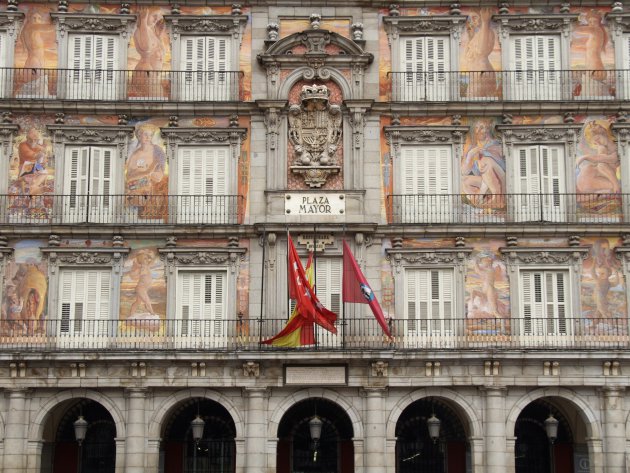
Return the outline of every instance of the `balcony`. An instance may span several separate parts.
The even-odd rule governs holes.
[[[75,225],[79,224],[152,225],[223,225],[239,223],[242,215],[243,196],[236,195],[54,195],[0,195],[0,225]]]
[[[518,70],[512,71],[458,72],[389,72],[387,76],[391,79],[392,101],[399,102],[445,102],[452,101],[475,102],[526,101],[601,101],[628,100],[630,96],[630,70]]]
[[[389,341],[374,318],[349,319],[337,322],[337,335],[316,328],[316,345],[300,347],[302,351],[328,350],[359,351],[368,350],[414,351],[443,350],[521,350],[525,349],[546,350],[627,350],[630,346],[627,319],[547,318],[524,317],[499,319],[461,318],[443,319],[391,320],[389,325],[394,338]],[[6,352],[19,351],[56,352],[98,349],[102,351],[169,351],[204,350],[221,352],[230,351],[284,351],[288,349],[261,344],[263,340],[279,332],[287,321],[283,319],[238,319],[209,320],[96,320],[0,320],[0,349]]]
[[[50,69],[0,68],[0,98],[5,99],[59,100],[80,101],[90,100],[95,101],[182,102],[225,102],[242,100],[242,87],[241,80],[243,73],[238,71],[153,71],[90,69]]]
[[[520,223],[524,224],[557,223],[577,224],[581,223],[600,224],[617,224],[630,222],[630,215],[623,211],[630,199],[629,194],[498,194],[492,195],[440,194],[417,194],[413,195],[387,195],[387,207],[390,223],[403,224],[493,224]]]

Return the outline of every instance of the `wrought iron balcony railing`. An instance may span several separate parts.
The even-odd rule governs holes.
[[[303,350],[411,350],[415,351],[432,350],[536,349],[541,350],[617,350],[630,348],[630,337],[628,333],[628,319],[623,318],[519,318],[462,318],[395,320],[389,322],[393,338],[388,339],[374,318],[357,318],[337,321],[337,335],[316,327],[315,344],[299,348]],[[237,350],[270,351],[287,349],[260,343],[281,330],[287,320],[271,319],[225,319],[205,320],[175,319],[91,320],[87,319],[25,320],[19,318],[0,321],[0,350],[42,351],[89,350],[182,350],[232,351]]]
[[[0,98],[7,99],[70,100],[162,102],[175,101],[194,102],[215,101],[220,102],[242,100],[241,79],[244,74],[240,71],[153,71],[89,69],[0,68]]]
[[[410,102],[483,101],[495,102],[502,101],[575,101],[598,100],[630,100],[630,70],[515,70],[504,71],[462,72],[389,72],[387,76],[391,77],[392,101]]]
[[[412,195],[387,195],[387,204],[391,223],[408,224],[473,224],[538,223],[544,222],[559,223],[582,223],[615,224],[630,222],[630,215],[623,210],[630,201],[630,195],[626,194],[488,194],[484,195],[468,194],[416,194]]]
[[[0,195],[0,224],[24,224],[33,225],[66,224],[70,225],[85,224],[182,225],[212,224],[217,225],[239,223],[239,218],[242,214],[243,196],[237,195],[57,195]]]

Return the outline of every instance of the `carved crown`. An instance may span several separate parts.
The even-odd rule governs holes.
[[[330,92],[325,85],[314,85],[307,85],[303,86],[300,95],[300,100],[303,102],[313,100],[321,100],[328,101],[330,96]]]

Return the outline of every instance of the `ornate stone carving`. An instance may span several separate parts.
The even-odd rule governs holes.
[[[518,143],[563,143],[567,148],[567,156],[573,156],[574,154],[578,135],[582,125],[570,123],[565,124],[532,126],[528,125],[497,125],[496,129],[502,133],[504,145],[509,149],[507,155],[512,155],[511,148]]]
[[[388,375],[388,366],[389,366],[388,362],[379,360],[371,363],[372,373],[371,373],[373,377],[387,377]]]
[[[241,144],[245,137],[247,132],[246,128],[231,127],[225,128],[174,128],[169,127],[161,129],[162,136],[165,138],[168,146],[172,152],[172,158],[176,158],[175,148],[180,144],[229,144],[231,150],[231,154],[234,159],[239,159],[241,150]]]
[[[502,38],[508,38],[510,33],[535,33],[556,32],[560,31],[564,36],[568,36],[570,32],[570,27],[571,23],[577,21],[579,14],[501,14],[492,16],[493,21],[496,21],[499,25]]]
[[[330,92],[326,86],[322,85],[303,86],[300,96],[300,105],[294,104],[289,108],[289,139],[295,149],[295,157],[291,170],[303,175],[307,184],[311,187],[321,187],[330,174],[339,172],[340,167],[336,165],[336,155],[339,145],[342,132],[341,122],[342,122],[341,110],[339,106],[329,104]]]
[[[164,18],[167,23],[171,25],[173,39],[177,39],[180,34],[197,34],[220,33],[230,34],[237,39],[241,36],[243,28],[247,21],[247,16],[243,15],[179,15],[165,15]]]
[[[251,377],[258,378],[260,375],[260,364],[257,362],[251,361],[247,361],[243,363],[243,376],[247,378]]]
[[[628,147],[630,143],[630,122],[618,122],[612,124],[611,129],[615,135],[618,143],[621,149],[621,155],[625,155],[627,151]]]
[[[466,126],[430,126],[426,127],[412,126],[390,126],[384,128],[385,138],[391,149],[392,158],[400,156],[400,147],[404,144],[444,144],[451,143],[455,145],[455,155],[457,158],[461,157],[461,148],[463,144],[463,139],[469,128]]]
[[[0,29],[7,31],[8,35],[15,40],[17,39],[16,31],[19,31],[19,28],[22,23],[24,17],[24,13],[16,11],[10,11],[9,10],[0,12]]]
[[[608,24],[613,31],[611,38],[614,42],[616,38],[625,33],[630,31],[630,13],[616,12],[611,12],[606,15],[606,19]]]
[[[10,124],[6,124],[2,123],[4,124],[0,124],[0,146],[2,149],[2,155],[8,158],[11,154],[11,151],[13,139],[17,133],[19,129],[19,125]]]
[[[395,40],[402,34],[429,34],[442,33],[451,35],[456,40],[460,39],[463,26],[467,18],[465,15],[454,15],[409,16],[387,16],[383,17],[386,28],[389,41]]]
[[[124,38],[128,37],[136,20],[136,15],[124,14],[79,13],[52,12],[50,15],[57,24],[58,32],[62,38],[66,32],[81,33],[119,33]]]
[[[206,247],[200,248],[177,247],[170,247],[157,250],[160,254],[160,258],[165,264],[169,273],[173,273],[175,268],[181,266],[229,266],[232,272],[236,272],[244,258],[246,252],[245,248]]]
[[[47,256],[50,272],[55,275],[58,266],[111,266],[116,274],[120,272],[124,255],[128,254],[131,249],[118,247],[114,248],[95,248],[88,250],[80,248],[50,246],[41,249],[42,253]]]
[[[459,271],[463,271],[467,257],[472,252],[472,248],[468,247],[459,247],[457,248],[396,248],[386,249],[386,257],[391,263],[397,273],[400,272],[403,266],[420,266],[443,265],[456,267]]]
[[[129,138],[133,135],[134,130],[134,126],[92,126],[62,125],[56,124],[54,125],[48,125],[47,128],[52,136],[56,145],[71,144],[105,144],[116,145],[118,148],[118,157],[122,159],[127,157],[127,146]]]
[[[571,265],[578,270],[583,260],[587,257],[589,249],[586,247],[504,247],[499,249],[510,271],[515,271],[518,265]]]

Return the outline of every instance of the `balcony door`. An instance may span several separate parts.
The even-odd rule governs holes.
[[[108,326],[111,306],[112,277],[111,269],[63,269],[60,274],[59,309],[60,318],[57,322],[57,334],[60,346],[70,349],[75,348],[97,348],[107,345],[107,336],[110,331]]]
[[[423,37],[406,38],[402,40],[401,49],[401,63],[404,74],[399,87],[402,95],[401,99],[407,101],[444,101],[449,100],[449,89],[450,77],[448,73],[450,63],[449,36],[425,36]]]
[[[450,200],[452,192],[452,169],[451,146],[411,146],[402,148],[401,158],[402,188],[401,209],[396,209],[403,223],[437,223],[450,221],[453,210],[453,204]]]
[[[510,73],[504,85],[508,88],[506,96],[513,100],[560,100],[562,96],[562,79],[560,49],[560,36],[554,35],[538,35],[522,36],[518,35],[511,37]]]
[[[227,276],[225,271],[180,271],[178,275],[177,300],[177,308],[175,324],[180,343],[178,346],[200,348],[225,347],[226,327],[225,321],[226,303]]]
[[[63,206],[60,210],[64,223],[110,223],[113,219],[114,205],[112,193],[114,187],[113,176],[114,159],[116,151],[115,147],[83,146],[66,147],[64,195],[59,205]]]
[[[118,37],[114,35],[75,34],[70,36],[69,40],[68,63],[70,69],[67,73],[62,72],[62,81],[65,81],[65,98],[76,100],[114,100],[124,92],[124,82],[123,77],[116,77],[122,73],[115,70],[118,60]]]
[[[188,36],[181,39],[181,56],[180,70],[182,75],[179,79],[179,87],[180,99],[188,101],[205,101],[228,100],[231,89],[229,69],[230,45],[230,38],[218,36]]]
[[[178,178],[178,209],[177,222],[190,224],[201,223],[216,224],[229,223],[229,217],[235,213],[227,194],[227,173],[229,149],[222,147],[183,147],[179,149]]]
[[[405,274],[406,280],[406,336],[410,345],[425,346],[433,346],[437,347],[450,345],[455,334],[454,317],[454,275],[452,269],[408,269]]]
[[[567,220],[567,209],[563,145],[533,145],[515,148],[516,155],[518,159],[518,173],[517,194],[514,198],[514,204],[515,220],[535,222],[546,221],[558,222]]]

